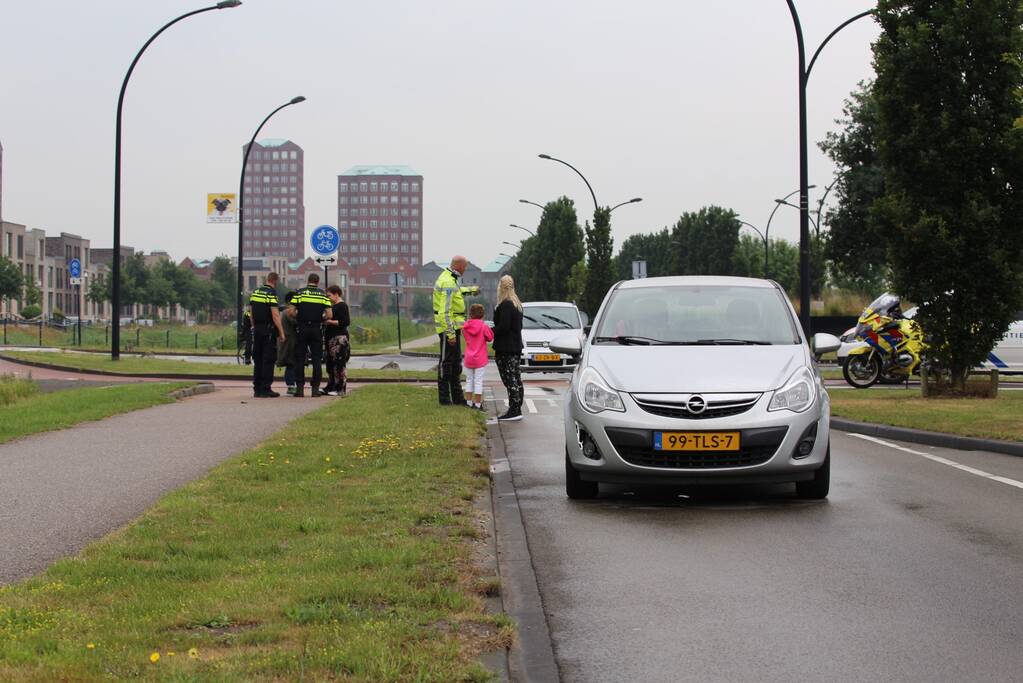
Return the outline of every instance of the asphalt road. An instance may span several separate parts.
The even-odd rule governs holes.
[[[727,490],[634,490],[605,486],[597,501],[569,501],[564,493],[561,385],[527,383],[526,420],[501,425],[561,678],[567,682],[636,681],[1007,681],[1023,679],[1023,509],[1023,458],[882,442],[840,433],[832,434],[832,493],[826,502],[798,502],[789,487],[749,487]],[[503,391],[497,384],[498,411]]]

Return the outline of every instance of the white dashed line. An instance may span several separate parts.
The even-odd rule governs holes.
[[[530,413],[534,414],[539,413],[533,400],[534,399],[525,399],[524,403],[527,407]]]
[[[989,473],[985,471],[956,462],[943,457],[919,451],[894,444],[871,436],[858,434],[850,434],[852,436],[884,446],[922,457],[935,462],[987,479],[1023,489],[1023,482]]]

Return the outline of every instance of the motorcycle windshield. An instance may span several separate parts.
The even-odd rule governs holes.
[[[871,303],[867,308],[880,315],[887,315],[891,309],[900,304],[900,300],[898,296],[890,293],[885,293],[880,296]]]

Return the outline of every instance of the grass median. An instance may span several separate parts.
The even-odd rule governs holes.
[[[117,362],[104,355],[68,352],[4,351],[3,355],[14,359],[49,364],[69,370],[85,372],[97,370],[127,375],[144,375],[149,374],[207,376],[236,376],[240,378],[252,377],[253,367],[231,363],[212,363],[122,355]],[[428,371],[348,368],[348,377],[350,381],[386,379],[408,381],[436,380],[436,372]],[[283,368],[276,368],[275,377],[283,381]]]
[[[1016,441],[1023,441],[1023,392],[1003,391],[994,399],[952,399],[922,398],[917,388],[908,390],[879,390],[861,391],[849,389],[830,392],[832,415],[859,421],[948,433],[965,436]]]
[[[472,564],[472,540],[480,535],[471,501],[487,482],[488,462],[477,452],[484,428],[481,416],[471,411],[437,405],[433,393],[409,386],[371,386],[300,418],[258,447],[220,465],[203,478],[165,497],[133,524],[86,548],[80,556],[60,561],[39,577],[0,589],[0,680],[118,680],[141,677],[148,680],[255,681],[328,680],[363,681],[479,681],[490,677],[477,662],[480,653],[508,645],[514,631],[506,617],[485,612],[482,593],[493,588]]]

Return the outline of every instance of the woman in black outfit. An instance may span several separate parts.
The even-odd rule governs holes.
[[[503,421],[516,421],[522,419],[523,387],[520,372],[520,363],[523,346],[521,335],[523,315],[521,303],[515,292],[513,278],[505,274],[499,281],[497,296],[498,304],[494,313],[494,342],[495,360],[503,383],[508,393],[509,407],[508,411],[497,418]]]
[[[351,351],[349,334],[350,314],[348,306],[342,299],[341,289],[336,285],[332,285],[327,288],[327,295],[332,303],[332,319],[324,323],[324,337],[327,354],[327,374],[328,382],[324,393],[328,395],[345,396],[347,387],[346,365],[350,358]]]

